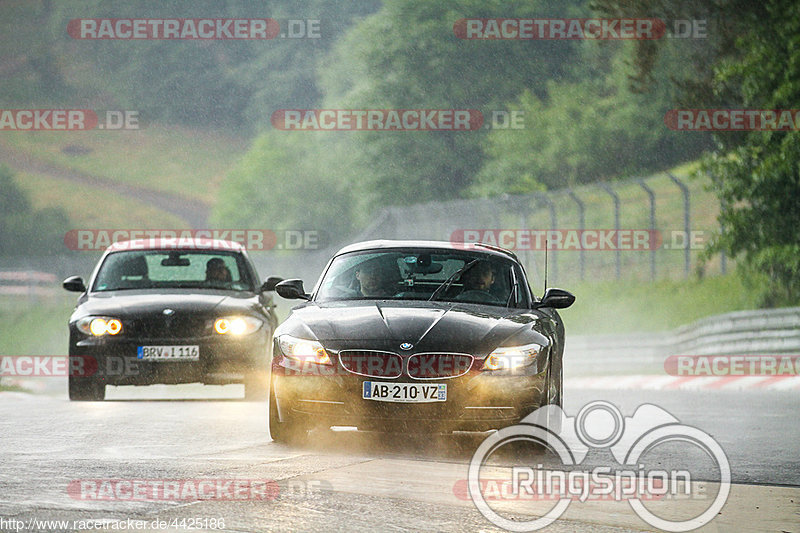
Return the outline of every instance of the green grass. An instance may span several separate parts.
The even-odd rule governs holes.
[[[49,300],[28,301],[26,297],[0,297],[0,323],[4,324],[0,340],[0,355],[66,355],[68,351],[68,336],[67,323],[75,303],[75,296],[63,294]]]
[[[607,334],[666,331],[708,316],[739,310],[753,309],[757,307],[754,297],[746,291],[739,276],[735,274],[687,280],[665,280],[654,282],[633,281],[583,283],[569,288],[577,297],[573,306],[560,312],[569,335]]]
[[[110,191],[79,184],[37,173],[15,173],[14,180],[25,192],[36,209],[48,207],[62,207],[68,214],[72,228],[64,228],[65,232],[73,228],[90,229],[132,228],[139,229],[168,228],[182,229],[187,225],[181,218],[174,216],[146,203],[128,198],[122,198]],[[103,206],[102,210],[96,207]]]
[[[78,132],[5,132],[0,138],[0,144],[63,168],[79,171],[110,180],[177,194],[214,204],[218,189],[227,172],[247,149],[247,141],[216,133],[150,124],[138,131],[109,131],[97,130]],[[72,155],[63,152],[67,146],[79,147],[86,152],[82,155]]]

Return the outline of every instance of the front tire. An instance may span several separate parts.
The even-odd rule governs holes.
[[[269,393],[269,429],[272,440],[280,444],[295,445],[303,444],[306,440],[308,429],[302,424],[290,415],[290,409],[283,409],[284,415],[282,421],[279,413],[274,390]]]

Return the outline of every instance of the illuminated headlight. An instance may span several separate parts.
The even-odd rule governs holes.
[[[311,362],[319,364],[330,365],[332,362],[330,357],[321,344],[317,341],[308,340],[296,338],[288,335],[283,335],[279,337],[279,345],[282,353],[286,356],[301,362]]]
[[[498,348],[489,354],[485,359],[482,370],[512,370],[533,364],[543,349],[541,345],[533,343],[528,345]]]
[[[253,333],[261,327],[262,321],[257,318],[249,316],[231,316],[219,318],[214,322],[214,329],[218,334],[223,335],[241,336]]]
[[[106,317],[88,316],[77,321],[77,327],[82,333],[93,336],[116,335],[122,332],[122,324],[120,320],[116,318]]]

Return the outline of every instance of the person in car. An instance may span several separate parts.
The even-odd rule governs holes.
[[[206,265],[206,281],[214,283],[227,282],[231,282],[232,280],[231,272],[225,264],[223,259],[219,258],[211,258]]]
[[[386,297],[393,296],[396,292],[396,284],[399,277],[399,271],[395,263],[384,258],[376,258],[364,262],[357,266],[355,270],[355,276],[359,283],[359,291],[362,296],[371,297]]]
[[[495,280],[495,273],[490,261],[480,261],[464,272],[461,277],[463,284],[463,292],[472,291],[480,291],[489,292]]]

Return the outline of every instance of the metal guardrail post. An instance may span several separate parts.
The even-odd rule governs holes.
[[[638,182],[641,188],[648,194],[650,210],[649,217],[650,223],[651,239],[653,238],[656,227],[655,208],[655,195],[652,189],[647,186],[644,180],[639,179]],[[654,281],[656,277],[656,250],[651,245],[650,258],[650,267],[651,281]]]
[[[689,277],[691,263],[690,254],[690,203],[689,190],[687,186],[673,175],[667,171],[667,176],[681,189],[684,200],[684,231],[685,243],[684,264],[685,278]]]
[[[614,202],[614,225],[617,235],[619,235],[620,227],[620,200],[618,194],[609,186],[605,182],[600,182],[599,185],[603,189],[611,196]],[[619,280],[621,276],[621,251],[618,245],[615,254],[615,267],[616,279]]]
[[[582,236],[585,229],[585,203],[575,194],[573,190],[569,189],[567,191],[569,196],[576,204],[578,208],[579,230]],[[579,252],[579,258],[580,280],[583,281],[585,276],[585,251],[582,245]]]

